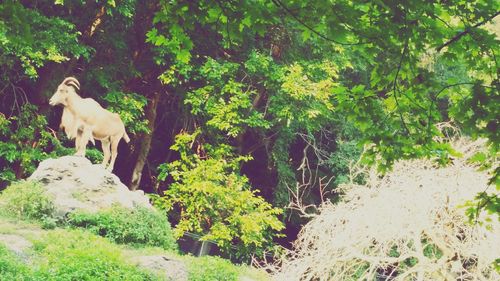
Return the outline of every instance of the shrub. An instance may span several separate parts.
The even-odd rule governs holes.
[[[17,280],[21,281],[28,280],[32,280],[30,271],[28,267],[19,260],[11,253],[10,253],[6,247],[0,244],[0,281]]]
[[[0,194],[0,207],[7,215],[14,216],[20,219],[37,220],[44,221],[49,220],[53,217],[55,208],[54,207],[52,199],[47,195],[42,187],[35,182],[25,181],[19,181],[11,185]]]
[[[157,246],[167,250],[173,250],[177,249],[176,242],[172,235],[170,224],[165,216],[154,210],[144,208],[130,209],[117,205],[110,208],[96,213],[76,212],[69,215],[68,225],[85,228],[96,234],[107,238],[114,242],[122,244],[136,244],[153,246]]]
[[[193,259],[188,269],[189,271],[189,275],[188,279],[191,281],[211,281],[215,280],[220,281],[227,281],[238,280],[238,267],[232,264],[228,261],[217,257],[211,257],[205,256],[199,258]]]
[[[186,231],[193,232],[202,236],[201,240],[214,240],[221,250],[240,260],[248,260],[252,254],[260,255],[267,250],[271,250],[274,244],[273,239],[284,227],[278,216],[282,213],[282,209],[275,208],[262,197],[257,194],[258,190],[252,190],[248,178],[238,172],[241,163],[251,158],[247,156],[235,156],[229,146],[222,145],[215,147],[206,145],[207,156],[203,159],[198,155],[192,152],[189,144],[196,139],[197,133],[176,135],[176,142],[171,148],[179,152],[181,159],[168,164],[160,165],[159,179],[164,180],[170,175],[175,182],[170,185],[164,196],[155,198],[155,205],[163,207],[167,210],[182,211],[176,214],[179,221],[173,233],[178,237],[182,236]]]
[[[69,154],[72,150],[62,146],[60,142],[47,127],[48,123],[45,116],[38,114],[38,108],[31,104],[25,104],[21,109],[18,114],[6,118],[0,111],[0,188],[18,179],[24,178],[33,172],[41,161],[50,158]]]
[[[85,280],[106,280],[110,281],[127,280],[135,281],[144,280],[161,280],[151,273],[143,271],[134,266],[128,264],[121,254],[119,247],[110,243],[106,240],[90,233],[79,230],[55,230],[48,233],[43,239],[35,242],[35,252],[41,257],[41,261],[35,270],[34,274],[36,280],[49,280],[53,281],[74,280],[84,281]]]

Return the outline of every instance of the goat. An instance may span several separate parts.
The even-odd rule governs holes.
[[[85,151],[86,145],[89,140],[95,145],[95,143],[90,126],[85,126],[85,123],[80,119],[75,118],[71,112],[67,107],[64,107],[61,119],[60,129],[64,130],[69,140],[75,139],[75,147],[77,151],[75,155],[81,156],[85,156]],[[77,138],[80,134],[81,136]]]
[[[119,115],[111,112],[105,109],[92,98],[83,98],[78,95],[76,91],[80,90],[80,85],[77,79],[73,77],[66,77],[58,87],[56,91],[49,101],[50,106],[61,104],[64,108],[60,127],[63,129],[70,139],[75,138],[76,155],[84,156],[86,147],[88,141],[94,142],[94,139],[100,140],[102,146],[104,157],[102,164],[105,168],[109,163],[108,170],[112,171],[118,152],[118,145],[122,137],[128,143],[130,139],[125,130],[125,127]]]

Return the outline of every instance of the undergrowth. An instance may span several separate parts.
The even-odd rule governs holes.
[[[11,185],[0,194],[0,210],[7,215],[15,218],[29,220],[37,220],[43,222],[45,222],[53,218],[55,209],[52,200],[49,195],[46,194],[41,186],[36,183],[28,181],[19,181]]]
[[[121,253],[121,249],[117,246],[104,239],[87,232],[80,230],[55,230],[50,232],[42,239],[35,242],[35,251],[41,258],[39,266],[34,275],[44,280],[111,280],[162,280],[148,272],[143,271],[127,263]]]
[[[120,280],[143,281],[163,280],[152,273],[140,269],[128,263],[121,254],[121,249],[104,239],[89,233],[79,230],[53,230],[41,239],[35,242],[32,261],[29,267],[2,245],[0,245],[0,281],[29,281],[33,280],[56,281],[77,280],[81,281],[100,280],[116,281]]]
[[[21,181],[11,185],[0,194],[0,219],[14,219],[16,225],[23,225],[27,222],[33,222],[44,228],[49,220],[51,228],[62,227],[48,232],[40,239],[35,240],[33,249],[29,254],[29,265],[12,253],[0,241],[0,281],[21,281],[112,280],[164,280],[153,273],[141,269],[129,263],[123,254],[123,248],[113,243],[145,247],[159,247],[168,251],[177,251],[178,247],[166,216],[153,209],[142,208],[130,209],[117,205],[95,213],[79,211],[69,214],[67,218],[56,220],[54,214],[55,209],[52,198],[44,192],[43,187],[33,182]],[[226,260],[216,257],[204,257],[198,258],[186,256],[177,258],[185,262],[189,281],[225,281],[238,280],[240,275],[255,276],[254,280],[267,280],[267,274],[260,275],[249,268],[237,266]]]
[[[233,265],[228,261],[217,257],[213,257],[203,256],[205,257],[193,258],[189,266],[189,281],[234,281],[238,280],[239,272],[238,268]]]
[[[165,215],[161,214],[154,210],[141,207],[134,209],[129,209],[115,204],[112,208],[106,209],[96,213],[80,212],[71,213],[66,223],[71,226],[84,228],[96,234],[107,238],[116,243],[122,244],[143,245],[160,247],[166,250],[177,250],[177,245],[175,239],[173,238],[170,225]]]
[[[9,252],[5,246],[0,243],[0,281],[17,280],[30,280],[31,273],[29,268],[19,259],[13,254]]]

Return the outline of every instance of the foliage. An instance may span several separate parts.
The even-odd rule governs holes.
[[[20,181],[10,185],[9,187],[0,193],[0,208],[7,214],[15,217],[19,219],[34,220],[46,221],[51,219],[54,215],[54,208],[53,201],[49,195],[45,194],[44,189],[36,183],[28,181]]]
[[[248,157],[223,158],[229,154],[226,147],[222,147],[212,150],[208,149],[208,158],[200,159],[198,155],[190,153],[188,147],[193,135],[179,135],[176,144],[171,148],[181,152],[181,160],[175,161],[165,166],[163,172],[165,176],[169,174],[175,181],[165,193],[165,197],[159,198],[168,211],[176,207],[180,209],[180,218],[175,230],[176,236],[181,236],[186,230],[203,235],[202,239],[213,240],[225,251],[229,251],[233,245],[238,247],[237,255],[247,256],[253,253],[260,253],[272,244],[272,236],[284,227],[277,217],[282,211],[278,208],[274,208],[254,191],[249,190],[248,178],[238,174],[237,169],[241,161],[246,161]]]
[[[71,1],[8,1],[0,3],[0,132],[0,178],[5,181],[22,178],[42,159],[55,150],[56,145],[41,135],[46,126],[39,122],[39,115],[44,113],[54,128],[53,116],[44,109],[47,93],[53,90],[52,81],[60,81],[63,75],[77,75],[86,93],[122,116],[130,133],[146,132],[147,124],[142,119],[156,117],[147,166],[152,186],[171,191],[169,196],[178,199],[186,194],[178,188],[194,177],[186,168],[215,166],[222,175],[209,177],[229,179],[232,173],[245,191],[261,189],[266,200],[283,207],[289,203],[288,187],[312,182],[308,200],[314,201],[321,186],[317,180],[302,177],[304,158],[317,178],[336,178],[330,183],[332,188],[346,179],[348,165],[364,147],[363,164],[377,165],[380,172],[388,172],[398,159],[430,158],[443,165],[451,163],[457,155],[443,140],[443,134],[435,124],[452,120],[468,136],[488,138],[492,147],[487,156],[497,157],[499,138],[496,106],[499,98],[498,51],[498,28],[499,2],[490,0],[410,1],[284,0],[202,1]],[[197,138],[183,150],[168,151],[177,134],[182,139],[184,132],[198,132]],[[152,93],[161,93],[156,114],[143,114]],[[475,206],[496,212],[495,200],[479,196]],[[41,107],[37,110],[22,111],[15,107],[27,101]],[[227,168],[228,163],[248,155],[255,159]],[[180,217],[183,210],[178,204],[171,212],[171,217]],[[498,170],[491,161],[492,181],[498,182]],[[129,147],[133,158],[139,152],[136,140]],[[345,138],[341,131],[352,127],[357,133]],[[21,117],[35,124],[17,125]],[[198,208],[192,200],[185,208]],[[119,172],[127,175],[130,166]],[[181,154],[185,152],[189,157],[186,161]],[[225,186],[220,180],[215,186]]]
[[[33,79],[38,77],[37,69],[49,62],[54,62],[59,63],[70,59],[68,57],[89,57],[90,53],[90,49],[84,45],[79,44],[77,37],[80,33],[75,30],[74,24],[56,17],[47,17],[35,10],[31,9],[26,9],[22,4],[17,1],[8,0],[4,1],[0,5],[0,51],[2,54],[0,58],[0,65],[10,68],[14,68],[21,67],[28,77]]]
[[[477,223],[481,225],[485,225],[487,229],[491,229],[491,222],[495,214],[497,218],[500,222],[500,202],[498,193],[494,194],[486,192],[482,192],[477,194],[474,200],[470,200],[465,203],[463,207],[467,207],[466,213],[471,223]],[[480,215],[482,211],[486,211],[486,217],[480,219]],[[497,186],[497,191],[500,190]]]
[[[334,186],[349,182],[349,178],[350,168],[354,165],[356,160],[360,158],[361,152],[356,142],[351,140],[352,141],[344,141],[340,140],[338,144],[338,149],[331,154],[328,160],[328,165],[332,170],[333,174],[337,175],[334,181]],[[358,178],[357,181],[362,181],[362,179]]]
[[[189,275],[188,276],[189,281],[210,281],[214,280],[223,281],[234,281],[238,280],[239,274],[238,268],[233,265],[228,261],[217,257],[211,257],[206,256],[193,259],[188,268]]]
[[[177,246],[171,232],[171,227],[165,216],[153,210],[144,208],[130,209],[116,205],[111,208],[106,210],[102,210],[96,213],[74,212],[69,215],[67,222],[71,226],[84,228],[96,234],[107,238],[115,243],[126,244],[156,246],[168,250],[176,250]]]
[[[141,132],[150,133],[147,126],[147,120],[144,120],[144,108],[147,103],[146,97],[133,93],[128,94],[121,92],[110,92],[104,96],[104,100],[108,101],[108,109],[119,114],[126,127],[130,132],[135,134]]]
[[[206,63],[199,69],[200,80],[208,85],[197,89],[187,94],[185,103],[191,105],[191,113],[195,115],[201,115],[207,119],[206,124],[208,126],[214,128],[231,137],[235,137],[244,132],[247,127],[254,128],[269,128],[270,124],[261,112],[254,110],[251,102],[259,95],[256,91],[240,81],[235,81],[235,75],[239,67],[238,64],[226,62],[219,62],[208,57]]]
[[[132,280],[159,280],[159,278],[149,273],[144,272],[126,262],[119,248],[106,240],[89,233],[79,230],[55,230],[50,232],[40,240],[35,243],[35,251],[41,258],[34,274],[36,280]]]
[[[86,151],[86,155],[85,155],[91,162],[95,164],[98,163],[102,163],[103,157],[103,153],[99,150],[96,148],[91,147],[87,147]]]
[[[22,178],[34,171],[38,163],[47,158],[67,154],[71,150],[64,148],[54,134],[47,127],[47,121],[45,116],[38,114],[36,105],[26,104],[20,108],[19,115],[14,115],[8,118],[0,112],[0,167],[0,181],[9,182]]]
[[[22,263],[22,261],[17,258],[14,254],[9,252],[9,251],[4,245],[0,244],[0,281],[18,280],[22,281],[35,280],[31,276],[30,270],[28,266]]]
[[[334,108],[333,99],[334,90],[339,84],[334,81],[338,79],[337,66],[330,62],[326,61],[317,63],[314,62],[306,64],[305,67],[299,64],[294,64],[286,68],[281,87],[281,91],[270,99],[271,105],[270,110],[277,122],[283,123],[288,127],[295,125],[299,131],[313,132],[318,130],[328,119],[332,117],[331,113]]]

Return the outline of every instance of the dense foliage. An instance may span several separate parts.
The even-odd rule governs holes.
[[[170,225],[166,217],[152,209],[141,208],[135,209],[130,209],[116,205],[112,208],[94,213],[76,212],[70,214],[67,220],[67,225],[86,229],[93,233],[107,238],[116,243],[149,246],[156,246],[168,250],[177,250],[177,245],[172,235]]]
[[[11,280],[27,280],[26,276],[28,275],[29,269],[27,265],[23,263],[19,258],[15,257],[13,253],[10,253],[4,245],[0,245],[0,280],[4,281]]]
[[[137,268],[127,263],[121,253],[116,246],[101,238],[79,230],[71,231],[54,230],[35,244],[35,249],[38,254],[46,260],[41,264],[35,273],[35,277],[45,280],[94,280],[98,279],[105,280],[161,280],[159,278],[150,273],[143,272]]]
[[[4,281],[11,280],[48,280],[52,281],[65,280],[94,280],[98,279],[113,280],[163,280],[151,273],[143,271],[126,262],[118,247],[99,237],[80,231],[64,231],[60,230],[52,232],[45,237],[36,242],[33,259],[33,263],[29,266],[20,260],[14,253],[10,253],[4,246],[0,244],[0,280]]]
[[[201,257],[195,261],[190,265],[189,280],[192,281],[206,281],[217,280],[234,281],[238,280],[239,273],[237,268],[232,265],[231,263],[226,260],[214,257]]]
[[[238,247],[237,255],[248,257],[252,254],[261,254],[261,249],[266,249],[272,247],[272,237],[273,231],[280,231],[283,227],[282,223],[275,217],[283,212],[278,208],[274,208],[260,196],[256,195],[257,191],[251,191],[247,178],[238,174],[238,168],[241,161],[248,161],[247,157],[236,157],[231,155],[227,146],[220,146],[217,150],[207,147],[207,158],[203,160],[196,154],[191,154],[187,146],[197,135],[179,134],[176,143],[172,148],[180,153],[181,159],[161,167],[163,172],[159,175],[165,177],[169,172],[175,181],[165,193],[165,197],[156,197],[155,204],[169,211],[176,207],[180,209],[180,216],[176,231],[178,237],[182,236],[185,231],[201,234],[203,240],[213,240],[226,253],[231,254],[232,247]]]
[[[88,213],[80,211],[69,214],[68,218],[57,221],[52,230],[42,230],[49,218],[53,218],[52,201],[39,186],[27,181],[23,181],[11,185],[0,194],[0,268],[0,281],[21,280],[29,281],[42,280],[52,281],[65,280],[169,280],[161,270],[169,270],[172,265],[178,272],[184,272],[188,280],[238,280],[242,276],[250,276],[255,280],[268,280],[267,274],[242,266],[233,265],[230,261],[215,257],[178,256],[176,242],[173,238],[169,224],[165,216],[152,209],[141,208],[132,210],[117,206],[94,213]],[[136,258],[162,257],[166,260],[172,259],[176,263],[165,265],[153,264],[152,267],[142,265],[145,269],[136,265]],[[4,245],[7,240],[11,244]]]
[[[43,188],[39,185],[28,181],[21,181],[13,184],[8,188],[0,193],[0,212],[18,219],[31,220],[37,220],[41,221],[53,219],[55,208],[51,197],[45,193]]]
[[[41,159],[66,153],[60,143],[70,146],[57,131],[61,109],[48,108],[47,100],[65,76],[76,76],[82,84],[82,96],[91,97],[122,116],[133,139],[130,145],[121,147],[116,172],[127,184],[158,194],[177,232],[194,231],[216,241],[224,248],[238,246],[242,254],[261,251],[272,246],[273,239],[283,227],[278,219],[286,223],[288,239],[293,239],[304,219],[291,211],[280,214],[293,198],[302,202],[305,207],[337,199],[337,185],[349,178],[349,168],[363,151],[363,163],[377,165],[380,172],[389,169],[397,159],[427,157],[446,165],[459,156],[443,139],[444,133],[436,124],[452,121],[464,134],[474,138],[485,137],[491,142],[488,155],[478,155],[479,165],[491,171],[493,187],[471,201],[468,213],[475,220],[483,207],[498,214],[498,122],[499,82],[498,59],[500,2],[494,0],[408,1],[287,1],[218,1],[108,0],[104,1],[60,0],[23,1],[7,0],[0,4],[0,178],[4,183],[25,177]]]

